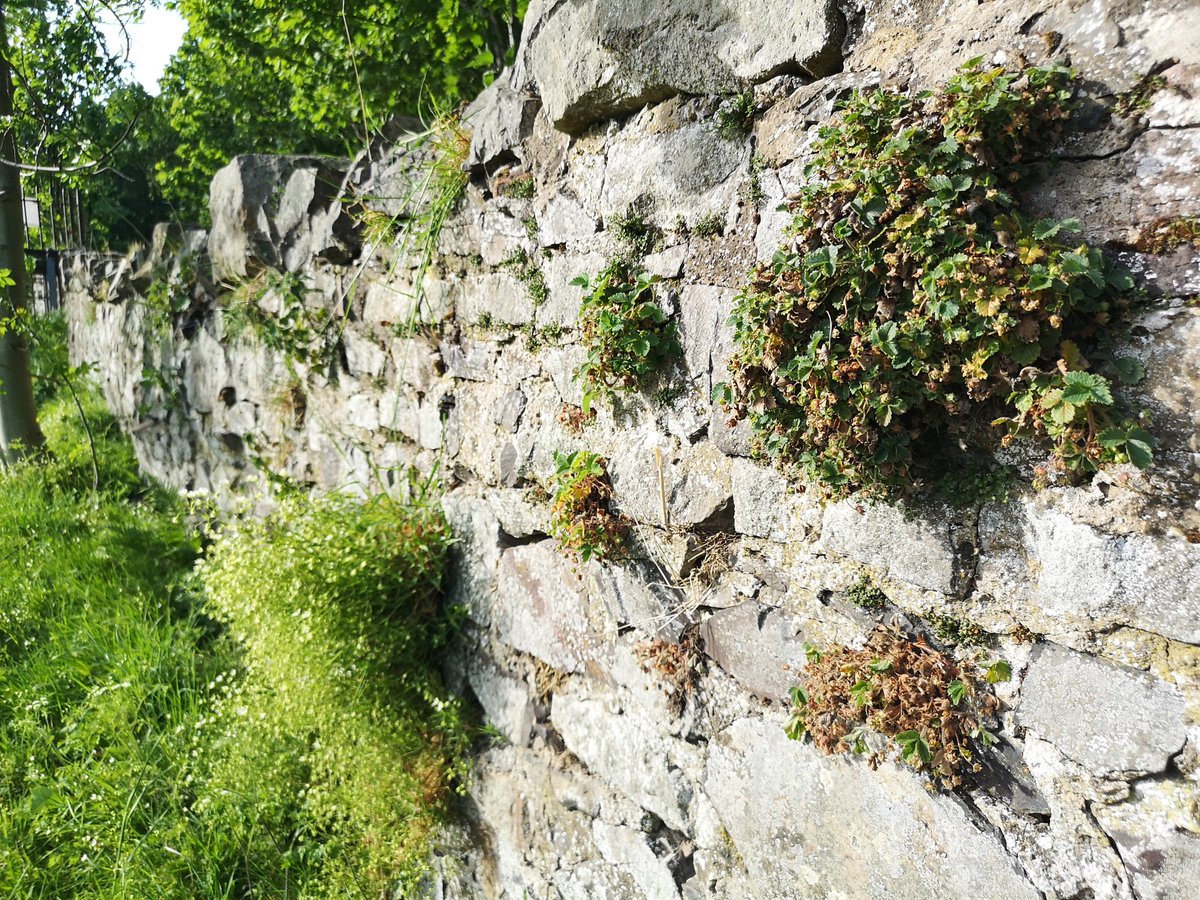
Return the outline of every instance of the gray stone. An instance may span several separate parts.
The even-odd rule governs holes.
[[[804,4],[782,3],[772,0],[714,4],[685,0],[666,0],[653,6],[624,0],[584,0],[553,5],[533,33],[528,45],[529,66],[550,118],[558,129],[576,132],[601,119],[614,117],[678,93],[699,94],[731,93],[751,82],[762,81],[786,69],[801,69],[816,77],[831,73],[840,63],[841,22],[834,3],[822,1]]]
[[[1146,900],[1174,900],[1192,895],[1200,881],[1200,822],[1197,818],[1198,789],[1195,783],[1146,781],[1135,785],[1129,799],[1115,805],[1093,804],[1092,811],[1097,821],[1113,841],[1130,876],[1136,897]]]
[[[210,191],[210,206],[213,224],[207,244],[215,278],[237,281],[265,268],[285,268],[296,272],[310,259],[312,248],[312,216],[322,212],[336,197],[347,166],[346,161],[320,157],[283,157],[252,154],[237,157],[214,176]]]
[[[457,313],[459,320],[470,325],[485,315],[495,322],[517,326],[531,322],[534,314],[533,302],[528,290],[522,282],[508,272],[495,272],[471,277],[463,283],[461,295],[458,300]]]
[[[643,261],[643,267],[646,272],[664,279],[671,279],[678,278],[681,274],[687,250],[686,244],[680,244],[646,256]]]
[[[644,207],[643,217],[665,230],[673,227],[678,216],[694,221],[717,210],[726,210],[735,202],[740,183],[740,174],[749,165],[749,148],[720,138],[709,122],[702,120],[671,123],[674,127],[662,130],[655,128],[653,110],[648,110],[631,126],[610,141],[607,148],[605,176],[599,209],[609,229],[614,218],[628,214],[630,207]]]
[[[737,459],[732,462],[732,483],[734,510],[734,528],[739,533],[780,542],[786,541],[790,531],[792,498],[789,494],[787,480],[779,471],[748,460]]]
[[[689,375],[697,382],[699,389],[707,398],[712,392],[712,355],[733,306],[733,291],[720,287],[688,284],[680,292],[680,338]]]
[[[1180,641],[1200,643],[1200,558],[1200,546],[1174,537],[1150,534],[1113,534],[1074,519],[1050,498],[1066,503],[1066,494],[1045,492],[1020,502],[985,509],[980,521],[980,558],[977,587],[995,596],[1027,597],[1032,609],[1045,618],[1044,632],[1056,626],[1065,631],[1104,628],[1123,623]]]
[[[490,344],[468,339],[461,339],[457,342],[443,340],[439,346],[440,354],[447,374],[454,378],[476,381],[489,381],[494,373],[496,354],[494,349]]]
[[[495,424],[514,434],[518,431],[521,417],[528,402],[526,396],[518,389],[514,388],[505,394],[500,404],[496,409],[494,419]]]
[[[465,608],[473,621],[482,626],[488,625],[492,617],[493,596],[497,588],[497,568],[502,552],[499,525],[487,502],[465,491],[447,493],[442,499],[442,508],[456,540],[451,549],[454,576],[451,584],[450,599]]]
[[[509,742],[517,746],[527,745],[535,719],[534,710],[528,686],[525,682],[507,674],[489,661],[476,658],[468,668],[468,678],[472,689],[484,710],[488,722],[497,727]]]
[[[597,220],[576,200],[562,193],[557,193],[537,215],[539,243],[546,248],[585,240],[595,235],[598,229]]]
[[[628,873],[638,885],[642,897],[655,900],[669,900],[680,896],[670,869],[651,849],[646,834],[639,828],[610,824],[597,819],[593,826],[594,840],[604,859],[617,870]]]
[[[1036,647],[1023,682],[1017,716],[1022,725],[1054,744],[1061,752],[1097,775],[1162,772],[1172,756],[1182,750],[1186,737],[1185,702],[1174,688],[1144,673],[1047,643]]]
[[[926,516],[909,516],[902,510],[884,503],[860,504],[853,501],[844,501],[826,506],[821,528],[820,548],[845,556],[878,570],[889,578],[946,594],[953,594],[959,582],[955,550],[949,524]]]
[[[714,522],[723,516],[731,517],[732,490],[729,459],[709,443],[702,443],[689,447],[674,448],[672,441],[654,431],[644,430],[627,434],[620,448],[613,454],[608,467],[616,504],[624,514],[639,522],[683,526]],[[662,523],[662,496],[665,492],[668,523]],[[661,490],[660,475],[655,455],[656,447],[662,455]]]
[[[650,567],[631,562],[609,563],[591,567],[592,584],[598,596],[602,597],[613,619],[623,626],[631,626],[644,634],[677,638],[683,625],[676,620],[676,609],[679,605],[679,599],[671,588],[658,582]]]
[[[356,376],[362,375],[372,378],[381,376],[388,360],[388,355],[377,341],[355,329],[347,329],[343,336],[343,344],[345,348],[347,367],[350,374]]]
[[[468,166],[485,166],[512,154],[532,128],[533,121],[540,104],[537,98],[514,88],[510,71],[505,69],[463,112],[463,122],[471,130],[471,143],[467,161]]]
[[[751,601],[715,613],[700,626],[706,653],[744,688],[757,696],[773,700],[787,699],[789,690],[798,683],[799,675],[805,664],[804,640],[797,620],[786,612]]]
[[[571,570],[571,563],[560,555],[556,541],[549,540],[505,549],[500,560],[496,595],[491,607],[495,633],[503,643],[532,654],[556,668],[569,672],[589,672],[600,678],[609,655],[616,628],[602,601],[591,596],[580,578]]]
[[[757,897],[886,897],[898,900],[926,900],[931,897],[998,897],[1033,900],[1043,895],[1016,870],[999,837],[973,820],[962,803],[951,795],[930,793],[912,771],[887,762],[873,772],[862,760],[823,756],[809,744],[792,741],[785,736],[783,714],[740,720],[712,738],[703,789],[742,859]]]
[[[638,804],[658,816],[671,828],[685,832],[689,823],[689,808],[696,789],[695,780],[703,765],[702,751],[685,741],[661,734],[651,723],[623,713],[616,695],[603,690],[587,694],[557,692],[552,699],[551,719],[569,749],[595,774]]]

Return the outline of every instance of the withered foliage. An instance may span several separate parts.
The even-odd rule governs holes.
[[[959,788],[968,774],[978,768],[974,756],[998,740],[985,727],[999,710],[999,701],[959,663],[920,640],[911,640],[896,628],[876,628],[861,651],[842,646],[824,654],[811,647],[802,685],[792,689],[792,720],[787,731],[794,740],[810,735],[815,745],[828,754],[850,752],[867,755],[873,769],[888,752],[870,750],[872,731],[890,738],[904,760],[945,788]]]
[[[660,638],[656,638],[641,642],[634,649],[644,671],[655,674],[668,694],[676,711],[681,711],[688,697],[695,691],[702,673],[703,659],[699,644],[699,636],[695,627],[684,631],[678,643]]]

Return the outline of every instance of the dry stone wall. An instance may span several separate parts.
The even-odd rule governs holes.
[[[429,151],[398,139],[353,161],[242,156],[216,177],[210,233],[159,228],[153,246],[124,258],[79,257],[70,262],[68,308],[73,358],[91,361],[147,472],[182,489],[258,497],[274,475],[333,490],[390,490],[405,465],[442,472],[445,510],[457,533],[453,593],[470,617],[452,672],[503,737],[477,759],[461,831],[446,836],[433,897],[720,898],[848,897],[1189,898],[1200,883],[1200,364],[1200,255],[1188,244],[1155,256],[1130,249],[1153,222],[1200,215],[1200,6],[1190,0],[789,2],[533,0],[518,61],[469,108],[471,185],[441,234],[430,270],[362,222],[424,213],[413,193]],[[731,349],[726,317],[748,267],[774,252],[788,220],[778,205],[803,184],[807,147],[850,89],[874,84],[934,86],[974,55],[1003,65],[1053,56],[1078,68],[1084,101],[1077,128],[1030,200],[1039,212],[1082,219],[1086,239],[1120,253],[1154,296],[1124,340],[1149,373],[1131,398],[1153,411],[1158,464],[1147,473],[1117,468],[1078,486],[1057,486],[968,509],[822,502],[750,456],[744,425],[731,429],[709,399]],[[1001,685],[1003,738],[970,791],[937,794],[904,765],[825,756],[784,736],[787,693],[805,662],[804,642],[859,644],[880,620],[922,632],[945,615],[979,627],[988,646],[980,658],[1009,660],[1015,677]],[[579,290],[569,282],[623,251],[621,220],[633,208],[663,236],[644,263],[681,332],[684,355],[673,400],[642,398],[576,429]],[[548,508],[534,488],[552,473],[554,452],[587,448],[608,458],[616,505],[636,522],[633,559],[571,567],[547,535]],[[321,359],[299,358],[252,330],[231,336],[229,304],[248,300],[281,315],[298,290],[308,310],[333,313],[337,340]],[[703,670],[690,692],[675,691],[644,661],[655,639],[702,648]],[[718,133],[719,94],[750,88],[760,112],[744,139]],[[846,593],[867,573],[889,598],[882,611],[862,609]],[[1159,90],[1136,94],[1146,75],[1161,75]],[[173,313],[162,315],[165,278]]]

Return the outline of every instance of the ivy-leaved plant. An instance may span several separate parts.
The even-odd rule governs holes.
[[[607,267],[593,282],[586,274],[571,281],[586,292],[580,314],[581,342],[586,352],[585,360],[574,376],[583,383],[583,410],[588,414],[595,399],[603,397],[611,402],[618,392],[631,392],[645,387],[652,377],[681,353],[676,327],[655,300],[653,286],[660,279],[644,272],[633,274],[623,264],[617,263]]]
[[[839,123],[822,130],[806,174],[808,183],[791,205],[795,215],[787,239],[769,264],[759,265],[739,295],[730,321],[736,335],[729,382],[716,390],[735,418],[749,417],[757,450],[820,483],[831,497],[861,491],[882,495],[904,493],[930,471],[919,464],[949,445],[985,450],[1023,436],[1049,443],[1058,470],[1085,473],[1111,461],[1150,465],[1152,439],[1137,422],[1119,415],[1109,378],[1095,370],[1102,356],[1093,353],[1105,326],[1129,307],[1135,295],[1133,278],[1076,237],[1077,221],[1032,220],[1019,213],[1017,190],[1060,135],[1071,113],[1071,72],[1061,67],[1029,67],[1017,72],[985,68],[974,59],[940,90],[909,94],[883,89],[855,93],[846,103]],[[1136,363],[1109,358],[1106,371],[1125,381],[1140,377]]]

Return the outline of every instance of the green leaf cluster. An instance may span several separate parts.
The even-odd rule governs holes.
[[[610,556],[622,547],[628,528],[625,520],[609,510],[608,503],[612,495],[605,460],[593,451],[581,450],[566,454],[555,451],[556,470],[550,482],[552,504],[549,531],[568,555],[576,556],[583,562]]]
[[[634,274],[621,262],[608,267],[593,281],[583,274],[570,282],[586,291],[579,317],[581,342],[587,356],[574,377],[583,383],[583,407],[586,415],[597,397],[603,397],[612,402],[618,393],[635,391],[646,387],[651,378],[682,353],[676,327],[655,300],[653,287],[660,279],[643,272]]]
[[[216,170],[236,154],[250,152],[346,154],[362,148],[366,136],[379,135],[393,116],[414,116],[429,108],[448,110],[483,87],[513,55],[527,3],[504,0],[358,0],[179,0],[178,7],[190,25],[183,45],[164,74],[160,126],[172,137],[170,154],[157,165],[156,176],[167,197],[194,216],[205,211],[208,182]]]
[[[1030,174],[1033,160],[1059,137],[1070,115],[1071,75],[1065,68],[987,69],[976,59],[940,90],[910,95],[886,89],[855,93],[844,106],[839,124],[821,130],[787,241],[739,293],[731,320],[735,339],[730,382],[717,390],[735,418],[749,417],[757,451],[799,470],[835,497],[860,490],[883,495],[908,492],[923,473],[917,463],[939,445],[958,444],[981,450],[1022,435],[1047,441],[1060,468],[1084,472],[1117,460],[1148,466],[1150,441],[1145,432],[1117,417],[1111,385],[1078,349],[1097,342],[1105,325],[1130,306],[1135,294],[1131,276],[1073,237],[1078,222],[1032,221],[1019,214],[1016,190]]]

